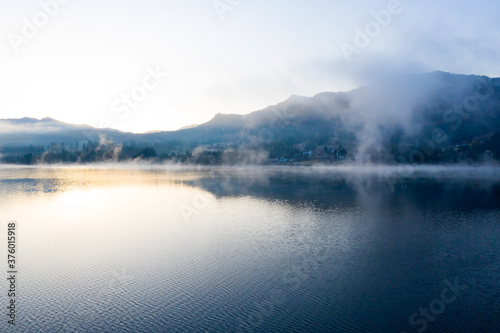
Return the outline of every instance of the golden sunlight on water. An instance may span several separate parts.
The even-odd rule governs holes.
[[[264,304],[273,309],[266,319],[251,327],[274,331],[277,327],[310,326],[311,330],[326,330],[341,326],[363,331],[377,326],[381,330],[395,326],[406,329],[408,316],[430,296],[414,288],[416,282],[439,287],[445,277],[471,278],[467,273],[491,268],[492,246],[497,229],[498,211],[494,203],[481,201],[482,211],[470,206],[466,216],[454,207],[434,209],[432,205],[444,195],[433,197],[424,188],[418,196],[391,195],[384,181],[334,179],[330,176],[314,179],[311,174],[283,176],[271,173],[236,172],[233,178],[225,171],[217,175],[195,170],[79,168],[0,168],[0,208],[2,223],[15,219],[18,224],[20,306],[19,317],[25,332],[36,326],[52,332],[71,330],[61,324],[73,323],[73,332],[90,327],[95,331],[173,332],[194,331],[204,326],[209,332],[221,327],[227,331],[235,331],[252,322],[250,315]],[[396,319],[381,321],[380,316],[396,308],[403,309]],[[483,311],[492,297],[488,293],[484,299],[475,300],[475,310]],[[469,299],[457,304],[459,313],[465,313]],[[492,282],[483,276],[479,288],[489,287]],[[446,190],[449,196],[460,195],[461,190]],[[480,201],[483,188],[472,197]],[[481,261],[480,265],[471,265],[472,259]],[[435,276],[425,274],[431,266]],[[444,329],[452,325],[443,320]],[[280,294],[277,300],[268,297]]]

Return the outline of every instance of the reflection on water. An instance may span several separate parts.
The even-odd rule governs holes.
[[[493,333],[498,326],[498,246],[500,207],[500,173],[494,168],[417,169],[410,177],[396,170],[299,168],[190,169],[154,167],[40,168],[4,168],[0,169],[0,207],[3,233],[8,220],[19,222],[20,279],[19,331],[76,332],[249,332],[256,331],[291,332],[415,332],[426,323],[428,332],[459,331]],[[468,287],[431,320],[418,315],[411,324],[409,317],[439,298],[447,280]]]

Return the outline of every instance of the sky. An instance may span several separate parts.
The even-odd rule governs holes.
[[[184,126],[206,122],[218,113],[246,114],[278,103],[293,95],[312,96],[323,91],[347,91],[392,74],[415,74],[439,70],[463,74],[477,74],[500,78],[500,2],[496,0],[461,1],[401,0],[360,0],[356,1],[334,0],[175,0],[30,0],[14,1],[0,0],[0,118],[49,117],[65,122],[111,128],[139,133],[154,130],[175,130]]]

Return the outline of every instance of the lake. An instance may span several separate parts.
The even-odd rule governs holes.
[[[9,331],[28,332],[482,332],[499,332],[499,303],[500,169],[493,167],[424,167],[408,170],[392,167],[283,167],[197,168],[137,165],[123,166],[103,165],[90,167],[20,167],[0,166],[0,242],[6,257],[6,236],[8,223],[15,220],[17,231],[17,262],[16,327]],[[7,314],[7,283],[4,279],[2,290],[2,307]],[[0,328],[8,328],[5,313]]]

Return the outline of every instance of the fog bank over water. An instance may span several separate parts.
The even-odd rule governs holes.
[[[226,166],[208,166],[177,164],[156,164],[145,162],[135,162],[133,163],[98,163],[90,165],[67,165],[61,164],[32,166],[0,165],[0,171],[31,170],[50,170],[54,171],[61,170],[73,171],[84,170],[117,170],[146,171],[185,172],[196,171],[205,172],[209,174],[224,173],[230,172],[235,174],[248,173],[275,173],[320,175],[335,174],[349,176],[366,175],[408,178],[417,177],[430,178],[434,177],[443,178],[481,178],[493,180],[500,180],[500,165],[495,163],[480,165],[408,165],[380,165],[374,164],[370,165],[346,164],[333,166],[329,165],[301,166],[264,166],[260,165]]]
[[[0,166],[0,193],[15,193],[25,196],[39,195],[50,196],[60,193],[120,187],[126,194],[135,195],[136,188],[159,187],[175,187],[179,193],[195,189],[198,193],[202,192],[202,202],[212,202],[219,199],[245,196],[275,200],[283,200],[300,205],[306,202],[323,203],[329,205],[333,203],[343,203],[349,206],[361,202],[369,206],[398,205],[406,206],[408,202],[416,204],[446,207],[500,208],[500,167],[496,165],[468,166],[464,165],[442,166],[437,165],[415,166],[354,165],[326,166],[243,166],[237,167],[221,166],[205,167],[201,166],[142,164],[119,164],[94,164],[87,166],[66,166],[62,165],[21,167],[4,165]],[[372,202],[375,197],[378,201]]]

